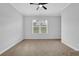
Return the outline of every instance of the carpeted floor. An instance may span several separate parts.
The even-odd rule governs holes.
[[[49,39],[46,40],[42,39],[43,40],[39,39],[41,40],[37,39],[39,40],[33,39],[35,40],[31,39],[33,40],[26,39],[28,40],[24,40],[15,46],[4,53],[3,52],[2,56],[64,56],[75,55],[79,55],[79,52],[78,54],[74,54],[73,52],[75,51],[62,43],[61,42],[60,38],[59,40],[57,39],[51,39],[53,40]],[[71,52],[72,52],[72,53],[71,53]]]

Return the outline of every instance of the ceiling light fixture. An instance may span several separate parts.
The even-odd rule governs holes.
[[[43,5],[39,5],[40,9],[42,6]]]

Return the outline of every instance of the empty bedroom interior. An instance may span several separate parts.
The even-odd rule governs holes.
[[[79,31],[79,3],[0,3],[0,55],[3,56],[72,56],[76,55],[75,56],[79,55],[79,35],[78,37]]]

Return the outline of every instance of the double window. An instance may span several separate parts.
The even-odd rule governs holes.
[[[47,34],[48,32],[48,21],[46,20],[33,20],[32,23],[32,33],[35,34]]]

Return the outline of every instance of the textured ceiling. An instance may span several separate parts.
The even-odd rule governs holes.
[[[61,12],[63,9],[64,8],[69,4],[67,3],[49,3],[46,5],[45,5],[47,8],[47,10],[45,10],[42,8],[41,8],[38,10],[35,9],[39,6],[37,5],[31,5],[28,3],[11,3],[11,4],[15,9],[16,7],[16,11],[17,10],[22,14],[25,16],[37,16],[35,15],[40,16],[60,16],[61,14]]]

